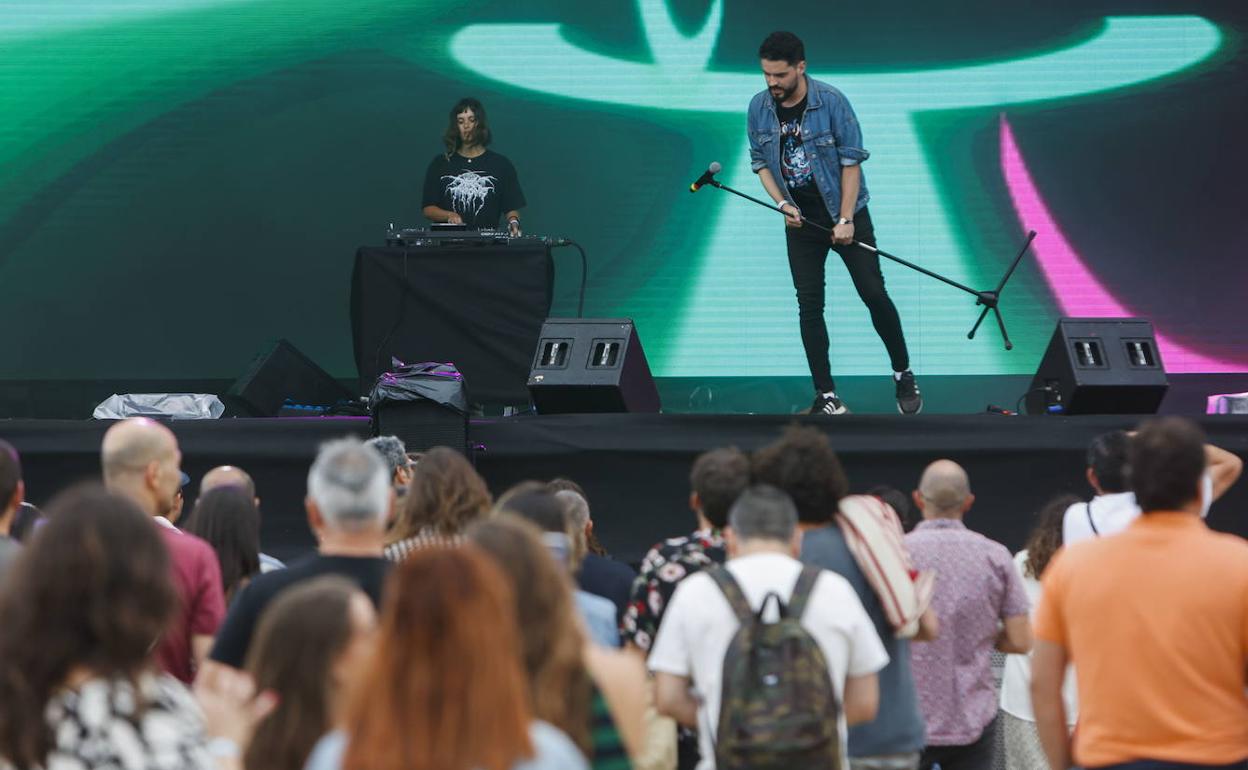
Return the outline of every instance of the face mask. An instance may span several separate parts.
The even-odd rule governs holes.
[[[1206,517],[1210,509],[1213,499],[1213,484],[1211,474],[1207,471],[1202,475],[1201,486],[1201,518]]]

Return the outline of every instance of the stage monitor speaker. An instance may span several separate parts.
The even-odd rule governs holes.
[[[402,440],[408,452],[422,452],[436,446],[445,446],[467,454],[468,448],[468,416],[450,408],[429,400],[413,400],[409,401],[382,401],[373,412],[373,435],[393,435]]]
[[[548,318],[542,326],[528,382],[530,395],[538,414],[616,412],[651,413],[660,411],[660,399],[632,319],[570,319]]]
[[[283,405],[288,401],[301,405],[327,407],[355,397],[352,393],[298,350],[287,340],[281,339],[262,351],[252,360],[244,374],[237,379],[227,393],[227,401],[245,415],[261,417],[277,416]]]
[[[1151,323],[1147,320],[1135,318],[1061,318],[1032,381],[1026,401],[1028,414],[1152,414],[1156,412],[1168,388],[1167,378]]]

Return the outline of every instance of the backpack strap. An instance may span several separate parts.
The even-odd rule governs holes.
[[[804,611],[811,592],[816,582],[823,570],[817,567],[804,564],[802,570],[797,580],[787,606],[790,616],[800,621]]]
[[[742,624],[746,624],[752,620],[753,612],[737,581],[725,567],[719,565],[704,570],[715,582],[723,593]]]

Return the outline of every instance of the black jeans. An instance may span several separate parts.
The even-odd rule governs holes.
[[[998,719],[994,718],[984,729],[979,739],[970,744],[957,746],[928,746],[922,752],[918,770],[931,770],[934,765],[939,764],[942,770],[992,770],[994,763],[995,739]]]
[[[894,372],[909,369],[909,358],[898,312],[886,290],[878,256],[858,246],[832,245],[829,235],[808,226],[786,230],[788,259],[798,302],[801,337],[816,390],[822,392],[834,390],[835,385],[829,362],[829,339],[824,317],[825,295],[825,267],[829,248],[837,252],[847,268],[859,296],[868,308],[874,328],[886,347]],[[855,239],[872,246],[876,244],[873,226],[868,209],[864,207],[854,216]]]

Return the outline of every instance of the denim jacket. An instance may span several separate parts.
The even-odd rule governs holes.
[[[861,129],[851,106],[844,94],[830,85],[807,77],[807,107],[802,124],[802,141],[825,205],[834,220],[840,215],[841,166],[857,165],[870,156],[863,147]],[[780,165],[780,129],[774,100],[769,91],[763,90],[752,99],[748,113],[748,129],[752,170],[756,173],[763,168],[768,168],[788,200],[792,202]],[[854,211],[862,209],[870,199],[863,175]]]

